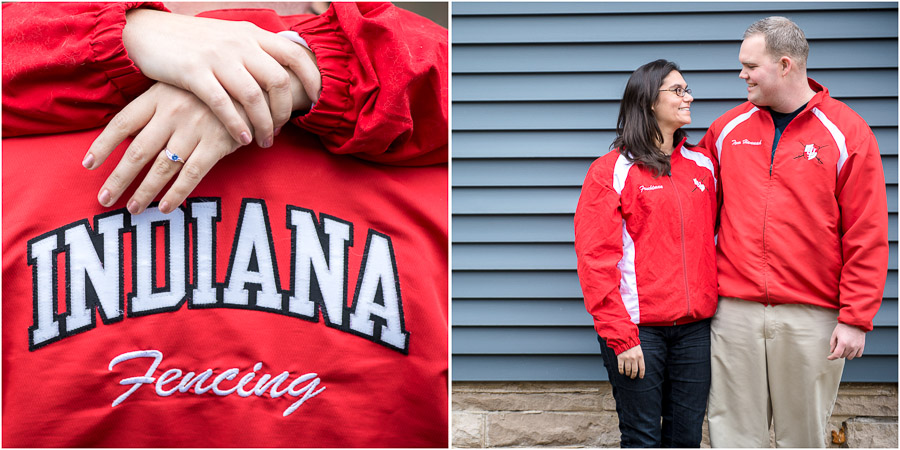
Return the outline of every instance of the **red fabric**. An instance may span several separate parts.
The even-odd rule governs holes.
[[[127,191],[113,208],[102,208],[95,194],[115,164],[90,172],[80,167],[82,157],[101,129],[3,139],[3,445],[10,447],[45,446],[186,447],[446,447],[448,443],[448,248],[447,165],[416,167],[388,166],[326,151],[318,137],[297,127],[285,127],[272,148],[243,147],[217,164],[188,199],[219,198],[221,213],[215,227],[215,283],[226,284],[237,248],[233,248],[240,222],[241,204],[264,200],[278,288],[290,293],[298,282],[293,275],[295,241],[289,221],[289,207],[312,211],[319,223],[329,218],[352,224],[344,271],[345,307],[349,311],[358,293],[371,239],[389,237],[393,268],[401,297],[403,329],[409,334],[405,352],[346,329],[332,327],[317,307],[314,321],[275,312],[224,307],[200,308],[189,298],[173,311],[142,315],[129,312],[137,283],[132,272],[147,261],[136,257],[134,218],[123,208],[132,191]],[[124,214],[126,227],[122,236],[122,304],[126,306],[119,319],[106,324],[95,311],[95,327],[31,349],[29,340],[36,325],[37,261],[28,257],[29,246],[73,223],[97,232],[99,215]],[[284,411],[300,398],[291,396],[195,394],[194,389],[160,397],[152,384],[144,384],[114,408],[111,404],[132,386],[119,384],[122,379],[146,375],[149,359],[126,361],[109,368],[114,357],[137,350],[158,350],[164,356],[153,376],[158,379],[171,368],[199,373],[212,368],[214,377],[234,367],[238,377],[221,382],[221,389],[232,388],[261,361],[262,366],[245,389],[252,389],[263,374],[291,373],[281,389],[302,374],[315,373],[325,389],[285,417]],[[61,241],[56,258],[57,319],[64,331],[73,281],[67,272],[72,252]],[[172,289],[164,252],[172,248],[159,227],[155,247],[156,287]],[[399,147],[409,155],[428,155],[446,143],[446,131],[421,135],[422,149],[409,150],[419,141],[407,141]],[[186,227],[187,283],[196,283],[195,223]],[[8,59],[20,53],[6,39],[9,6],[4,11],[4,82]],[[123,103],[109,86],[98,110],[113,111]],[[55,132],[62,121],[49,123],[41,131],[39,119],[31,119],[32,132]],[[229,18],[260,17],[260,13],[235,10]],[[300,244],[328,247],[326,231],[318,231],[324,242]],[[335,89],[324,90],[321,104],[328,104]],[[357,114],[361,121],[379,121],[378,115]],[[434,66],[445,80],[447,66]],[[12,102],[25,102],[37,96],[16,97]],[[4,88],[4,128],[8,112]],[[430,110],[436,98],[424,98]],[[383,280],[379,292],[392,283]],[[316,281],[309,288],[318,293]]]
[[[817,93],[802,112],[791,122],[782,134],[772,162],[771,153],[775,130],[770,113],[747,102],[729,111],[713,123],[700,144],[716,150],[721,166],[724,199],[718,243],[718,274],[720,295],[769,304],[796,303],[839,309],[839,321],[869,331],[882,299],[888,264],[887,206],[882,163],[875,138],[865,121],[844,104],[830,97],[827,89],[810,79],[809,84]],[[845,160],[839,173],[842,143],[846,149]],[[835,126],[830,131],[825,121]]]
[[[578,259],[578,271],[587,310],[593,316],[596,331],[617,354],[640,344],[637,324],[657,326],[685,323],[712,317],[717,306],[714,230],[717,206],[715,164],[703,148],[685,149],[683,141],[675,150],[671,158],[671,176],[653,177],[652,171],[638,165],[632,165],[615,150],[595,161],[587,174],[575,214],[575,247]]]
[[[150,7],[165,11],[161,3],[38,3],[18,2],[3,4],[2,24],[3,68],[2,113],[4,137],[88,129],[109,121],[119,109],[152,85],[152,80],[147,79],[127,56],[122,40],[126,12],[137,7]]]

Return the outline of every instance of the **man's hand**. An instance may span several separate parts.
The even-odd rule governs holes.
[[[307,95],[313,102],[317,101],[321,87],[321,77],[313,54],[303,47],[284,38],[263,30],[250,23],[192,17],[146,9],[135,9],[126,13],[126,25],[123,31],[123,42],[129,56],[148,78],[167,83],[193,93],[209,107],[236,142],[245,145],[251,143],[251,136],[255,135],[259,145],[264,148],[272,145],[275,132],[289,120],[292,111],[291,80],[288,68],[300,80]],[[246,121],[238,112],[232,98],[246,111]]]
[[[641,347],[637,345],[617,355],[618,365],[618,370],[620,374],[628,376],[632,379],[638,378],[643,379],[645,374],[645,366],[643,354]]]
[[[854,326],[838,323],[834,330],[830,341],[831,353],[826,359],[833,360],[840,358],[844,358],[851,360],[856,357],[862,357],[865,344],[865,332]]]

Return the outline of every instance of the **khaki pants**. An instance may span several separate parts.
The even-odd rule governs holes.
[[[711,325],[711,386],[708,409],[710,439],[712,447],[769,447],[769,425],[773,423],[776,447],[825,447],[826,426],[833,409],[843,369],[844,359],[829,361],[830,338],[837,323],[837,310],[794,304],[773,306],[732,298],[722,297]]]

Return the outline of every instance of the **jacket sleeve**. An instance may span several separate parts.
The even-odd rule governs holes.
[[[596,162],[586,176],[575,214],[575,247],[577,258],[577,269],[587,311],[592,315],[596,331],[617,355],[640,344],[638,328],[631,320],[622,300],[619,290],[621,274],[617,266],[623,255],[622,228],[624,224],[621,211],[620,196],[609,184],[599,181]]]
[[[152,80],[145,78],[127,55],[122,40],[126,11],[145,6],[165,11],[161,3],[39,3],[19,2],[4,4],[2,17],[3,83],[2,103],[3,137],[64,132],[95,127],[109,121],[115,113],[152,84]]]
[[[447,162],[448,147],[448,57],[447,30],[421,17],[387,3],[350,3],[334,2],[326,13],[303,22],[293,27],[309,44],[317,59],[322,76],[323,85],[321,98],[308,114],[295,119],[298,125],[318,135],[326,148],[335,154],[352,154],[366,160],[398,165],[423,165]]]
[[[865,129],[859,142],[847,142],[848,157],[839,172],[836,195],[841,211],[843,266],[841,272],[839,289],[840,303],[839,322],[856,326],[868,332],[873,329],[873,319],[881,304],[887,273],[889,255],[888,238],[888,213],[883,168],[876,140],[870,129]]]

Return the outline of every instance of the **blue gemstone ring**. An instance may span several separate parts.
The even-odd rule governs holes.
[[[167,158],[173,161],[184,163],[184,160],[180,157],[174,153],[172,152],[167,148],[164,149]]]

